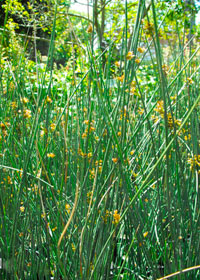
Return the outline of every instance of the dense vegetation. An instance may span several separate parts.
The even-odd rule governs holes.
[[[73,10],[73,4],[68,1],[29,1],[6,0],[1,8],[4,13],[0,34],[0,185],[0,257],[2,261],[0,279],[141,279],[200,279],[200,210],[199,206],[200,168],[200,95],[199,91],[200,71],[199,28],[194,21],[197,10],[193,1],[109,1],[87,1],[91,5],[90,16]]]

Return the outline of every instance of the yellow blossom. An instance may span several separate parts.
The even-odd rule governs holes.
[[[65,204],[65,208],[68,214],[70,214],[70,205],[69,204]]]
[[[0,126],[2,130],[6,129],[6,128],[5,124],[1,122],[0,125]]]
[[[46,99],[47,103],[52,103],[52,99],[47,95]]]
[[[88,125],[89,124],[89,120],[84,120],[84,124]]]
[[[137,52],[144,53],[145,49],[146,48],[140,47],[139,46],[137,50],[139,51]]]
[[[89,191],[87,194],[87,202],[89,205],[92,195],[92,191]]]
[[[49,158],[54,158],[55,156],[55,154],[53,153],[48,153],[47,156]]]
[[[193,80],[191,78],[187,78],[187,81],[189,85],[193,84]]]
[[[173,127],[173,121],[171,113],[168,113],[167,115],[168,123],[168,127],[172,129]]]
[[[138,175],[138,174],[133,171],[131,171],[131,178],[132,180],[136,180],[136,179]]]
[[[118,162],[118,158],[112,158],[112,160],[115,164],[116,163]]]
[[[172,101],[176,101],[177,97],[177,95],[173,95],[175,96],[171,96],[170,98]]]
[[[140,107],[138,110],[138,114],[141,115],[144,113],[144,109]]]
[[[129,51],[127,54],[126,59],[129,60],[131,60],[134,56],[135,58],[135,56],[132,51]]]
[[[116,79],[121,82],[123,82],[124,78],[124,75],[117,77]]]
[[[133,96],[135,94],[136,90],[136,88],[135,87],[131,87],[130,91],[130,95]]]
[[[27,118],[28,119],[32,117],[31,112],[31,110],[27,109],[25,109],[23,114],[24,118]]]
[[[7,180],[8,184],[12,184],[12,181],[10,176],[7,176]]]
[[[23,212],[25,211],[25,207],[23,205],[20,207],[20,211]]]
[[[84,132],[82,135],[82,139],[86,138],[87,137],[87,133]]]
[[[143,236],[144,238],[147,237],[148,233],[148,231],[144,233]]]
[[[91,126],[90,128],[90,132],[95,131],[95,128]]]
[[[194,155],[194,156],[188,159],[188,163],[190,164],[190,170],[194,170],[195,166],[196,168],[199,167],[200,167],[200,155]]]
[[[14,110],[15,109],[17,108],[17,103],[14,101],[12,103],[11,101],[11,106]]]
[[[103,218],[104,223],[107,223],[108,218],[110,214],[110,211],[108,210],[106,210],[105,216],[102,216],[102,220]]]
[[[164,106],[163,108],[164,104],[163,100],[159,100],[157,103],[156,108],[153,110],[159,113],[162,118],[164,117]]]
[[[116,224],[118,224],[120,220],[120,213],[119,215],[118,210],[114,210],[113,219],[114,219],[113,223]]]
[[[50,126],[52,132],[55,130],[56,126],[55,122],[54,124],[53,122]]]
[[[135,61],[138,65],[139,64],[141,60],[138,58],[136,58]]]
[[[181,120],[176,119],[175,122],[176,125],[179,126],[181,125]]]
[[[117,61],[113,64],[115,64],[115,66],[119,68],[120,67],[120,63],[121,62]]]
[[[23,97],[21,101],[25,104],[27,104],[29,101],[29,99],[25,97]]]
[[[89,175],[90,179],[94,179],[95,177],[95,169],[93,167],[90,171],[89,169],[90,177]]]
[[[72,246],[72,250],[75,252],[76,249],[74,243],[72,243],[71,246]]]
[[[89,152],[87,156],[89,157],[87,158],[90,158],[92,157],[92,152],[91,152],[90,153]]]

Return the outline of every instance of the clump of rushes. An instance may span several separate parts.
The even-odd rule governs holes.
[[[89,16],[79,15],[75,17],[68,6],[59,6],[58,0],[53,21],[51,17],[54,8],[50,5],[51,9],[39,17],[37,13],[39,1],[28,3],[29,11],[34,11],[29,18],[27,8],[19,1],[6,3],[5,29],[0,36],[0,170],[0,255],[3,265],[0,269],[0,279],[127,279],[162,279],[173,272],[185,279],[199,280],[200,268],[194,265],[200,264],[199,207],[200,146],[199,117],[199,48],[196,44],[195,30],[191,30],[185,21],[173,20],[170,15],[176,13],[174,7],[161,10],[160,4],[150,0],[149,9],[142,0],[133,5],[127,1],[99,1],[94,1],[93,12]],[[27,39],[15,29],[21,26],[14,22],[14,18],[23,19],[23,25],[32,25],[34,13],[36,21],[33,26],[33,45],[35,61],[29,60]],[[39,28],[51,34],[51,39],[44,39],[49,46],[48,57],[44,58],[36,48],[40,45]],[[63,50],[65,54],[64,59],[57,60]],[[64,61],[65,65],[59,65],[58,61]],[[66,19],[60,15],[68,14]],[[9,18],[14,12],[16,17]],[[163,0],[162,7],[166,6]]]

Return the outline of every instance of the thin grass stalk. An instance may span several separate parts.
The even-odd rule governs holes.
[[[79,184],[77,181],[76,190],[74,204],[73,208],[68,221],[63,230],[58,241],[57,246],[57,251],[58,261],[62,270],[62,272],[65,277],[65,279],[68,279],[66,272],[65,272],[63,264],[61,260],[61,254],[60,249],[61,243],[72,220],[76,210],[77,206],[78,199],[79,193]]]

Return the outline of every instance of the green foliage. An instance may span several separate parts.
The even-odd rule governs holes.
[[[24,22],[35,26],[33,38],[20,36],[16,28],[21,26],[9,16],[2,34],[0,80],[0,253],[4,265],[0,272],[0,279],[41,279],[45,278],[61,279],[156,279],[181,270],[179,279],[199,279],[199,231],[200,227],[199,214],[200,137],[199,55],[198,37],[188,38],[188,28],[175,15],[171,14],[172,10],[164,0],[155,6],[153,0],[145,16],[144,2],[98,1],[96,19],[70,11],[68,5],[50,2],[42,19],[36,14],[35,18],[31,17],[40,6],[30,2],[29,17],[24,16]],[[49,49],[45,56],[40,54],[36,36],[44,21],[48,19],[44,27],[50,34]],[[15,13],[22,18],[24,10],[20,2],[11,2],[10,14]],[[30,61],[26,39],[33,40],[35,59]],[[103,6],[105,2],[105,27],[101,34],[97,28],[102,25]],[[62,57],[65,65],[58,65]],[[101,44],[105,39],[105,49]],[[14,3],[18,9],[13,11]]]

